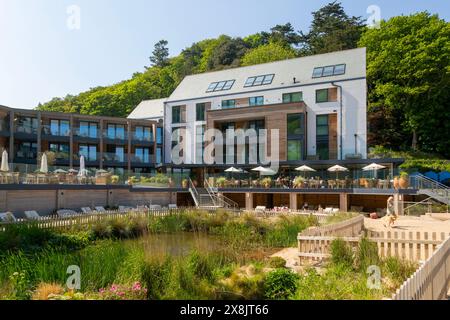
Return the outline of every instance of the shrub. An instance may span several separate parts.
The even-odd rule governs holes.
[[[294,295],[296,291],[298,286],[299,276],[291,271],[287,269],[277,269],[267,274],[265,281],[264,288],[266,298],[272,300],[282,300],[287,299]]]
[[[347,267],[352,267],[354,261],[353,257],[353,253],[351,247],[349,247],[345,241],[341,239],[337,239],[331,242],[331,260],[333,264],[341,264]]]
[[[269,261],[269,266],[272,268],[285,268],[287,263],[286,260],[280,257],[271,257]]]
[[[147,295],[147,289],[142,286],[140,282],[136,282],[130,286],[113,284],[108,288],[104,288],[100,289],[97,295],[94,295],[95,298],[101,300],[145,300]]]
[[[40,283],[32,295],[32,300],[49,300],[49,296],[54,295],[60,295],[64,294],[64,288],[60,285],[56,283]]]
[[[390,278],[394,281],[397,287],[399,286],[409,277],[416,271],[418,267],[416,263],[410,262],[405,260],[401,260],[395,257],[389,257],[384,260],[384,268],[388,274]]]
[[[356,263],[360,271],[365,272],[369,266],[374,265],[379,265],[380,261],[378,254],[378,250],[377,245],[366,238],[363,238],[359,243],[357,252]]]

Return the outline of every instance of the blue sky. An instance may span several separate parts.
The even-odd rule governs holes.
[[[156,42],[161,39],[168,39],[171,55],[178,55],[181,50],[194,42],[224,34],[242,36],[269,29],[276,24],[291,22],[297,30],[307,31],[311,21],[311,13],[330,1],[284,0],[232,0],[222,1],[200,0],[41,0],[0,0],[0,104],[18,108],[33,108],[40,102],[45,102],[56,96],[79,93],[97,85],[109,85],[128,78],[136,71],[142,71],[144,66],[149,65],[149,57]],[[367,8],[371,5],[380,6],[382,19],[402,14],[408,14],[424,10],[435,13],[448,21],[450,17],[450,1],[434,0],[356,0],[350,1],[342,0],[348,14],[368,17]],[[67,8],[76,4],[80,9],[80,30],[70,30],[67,26]]]

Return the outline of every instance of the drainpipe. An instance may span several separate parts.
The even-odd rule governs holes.
[[[340,160],[343,160],[343,139],[342,135],[343,129],[343,124],[342,126],[343,120],[342,116],[343,110],[343,89],[341,85],[338,85],[334,82],[330,83],[335,87],[339,88],[340,104],[340,146]]]

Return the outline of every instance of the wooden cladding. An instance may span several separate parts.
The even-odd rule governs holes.
[[[329,158],[330,160],[334,160],[338,158],[338,154],[337,129],[337,114],[329,114],[328,118],[329,132]]]
[[[279,161],[287,161],[287,115],[294,113],[306,113],[306,106],[302,101],[300,103],[294,103],[258,106],[250,107],[235,108],[207,111],[207,129],[220,128],[221,123],[231,122],[235,123],[235,128],[243,127],[245,122],[256,120],[265,120],[265,127],[268,131],[267,155],[271,157],[271,130],[275,129],[279,130],[279,137],[277,141],[279,148]]]
[[[328,89],[328,94],[329,102],[336,102],[338,98],[338,89],[335,87],[331,88]]]

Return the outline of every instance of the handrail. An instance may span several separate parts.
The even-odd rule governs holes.
[[[224,204],[223,207],[231,208],[235,209],[235,210],[239,208],[239,204],[236,202],[228,198],[223,195],[219,196],[217,193],[217,190],[216,190],[211,186],[207,180],[205,178],[204,182],[206,189],[208,193],[217,205],[216,201],[220,202],[220,203]]]
[[[200,204],[199,201],[199,194],[191,178],[189,178],[189,190],[191,194],[193,197],[195,204],[196,202],[196,204],[198,208]]]
[[[433,198],[432,197],[428,197],[428,198],[419,202],[417,202],[411,205],[404,208],[404,212],[408,212],[408,216],[409,215],[409,211],[410,209],[420,205],[423,204],[432,204],[432,203],[428,201]],[[405,201],[404,203],[406,203]]]

